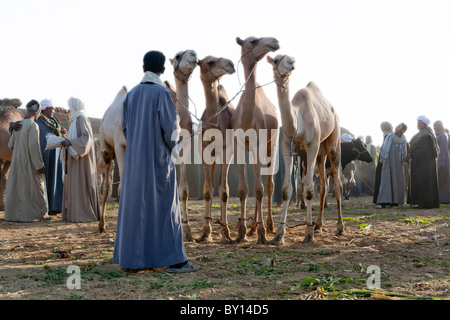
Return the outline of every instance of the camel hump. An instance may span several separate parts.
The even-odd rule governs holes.
[[[310,81],[307,86],[307,87],[316,92],[322,93],[321,92],[321,91],[319,87],[315,82],[311,81]]]

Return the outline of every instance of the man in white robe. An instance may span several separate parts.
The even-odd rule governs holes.
[[[44,177],[45,168],[41,152],[39,138],[39,126],[34,122],[39,118],[41,110],[39,102],[35,100],[31,100],[27,105],[27,114],[21,123],[21,130],[12,132],[8,145],[13,151],[10,169],[6,187],[5,210],[5,221],[30,222],[48,217],[47,208]]]

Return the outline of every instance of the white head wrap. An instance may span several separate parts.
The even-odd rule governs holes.
[[[76,123],[76,119],[81,116],[85,116],[85,108],[84,104],[81,100],[77,98],[71,97],[68,101],[68,105],[71,113],[69,121],[69,129],[67,139],[71,140],[72,139],[76,139],[77,137],[77,130]],[[68,147],[69,153],[73,158],[77,159],[79,158],[79,154],[77,152],[73,147],[74,146],[70,146]]]
[[[424,123],[428,126],[430,123],[430,122],[429,118],[423,115],[419,116],[417,119],[418,121],[422,121]]]
[[[49,107],[54,107],[53,103],[51,99],[47,99],[47,98],[45,99],[40,102],[41,108],[43,110],[44,110]]]
[[[74,120],[80,116],[85,116],[85,107],[84,102],[77,98],[73,97],[72,97],[68,100],[68,104],[71,114],[69,122],[70,123]]]

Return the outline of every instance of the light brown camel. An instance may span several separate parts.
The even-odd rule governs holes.
[[[337,229],[337,235],[341,235],[344,230],[341,209],[340,155],[341,150],[340,141],[340,131],[339,118],[330,102],[326,100],[317,85],[311,82],[305,88],[298,91],[290,102],[288,81],[291,73],[294,68],[294,59],[285,55],[277,55],[274,59],[267,57],[268,62],[273,66],[274,76],[277,86],[277,92],[283,132],[282,141],[280,146],[285,165],[285,177],[282,190],[283,206],[280,222],[276,235],[272,242],[274,244],[282,244],[284,240],[288,207],[292,193],[291,177],[293,166],[293,148],[298,145],[307,152],[307,162],[306,175],[304,179],[304,192],[307,208],[306,232],[304,242],[314,241],[314,226],[312,219],[312,199],[314,191],[313,175],[315,171],[316,161],[320,179],[320,204],[319,215],[315,227],[318,231],[322,228],[326,185],[325,162],[328,156],[332,165],[333,177],[335,184],[334,193],[336,197],[338,218]]]
[[[258,238],[257,242],[267,244],[266,231],[263,220],[262,209],[264,190],[262,179],[263,160],[259,151],[263,150],[266,156],[271,157],[276,154],[278,146],[278,125],[277,110],[267,97],[262,88],[256,83],[256,70],[257,64],[267,53],[277,51],[280,47],[277,39],[268,37],[259,38],[249,37],[243,40],[238,37],[236,41],[241,47],[241,61],[244,69],[245,79],[245,89],[231,119],[231,125],[233,130],[241,135],[241,139],[235,136],[235,158],[238,164],[239,174],[239,185],[238,190],[241,208],[241,216],[239,220],[237,242],[245,241],[247,231],[246,222],[246,203],[248,195],[248,186],[246,180],[246,162],[240,160],[238,152],[242,152],[243,147],[243,139],[245,139],[245,148],[253,155],[255,172],[254,189],[256,204],[251,232],[257,228]],[[267,164],[271,171],[267,175],[268,210],[267,225],[269,232],[273,227],[272,210],[271,206],[274,187],[273,178],[274,161]],[[251,133],[256,133],[256,139],[251,137]]]
[[[11,122],[21,121],[26,113],[26,109],[19,109],[21,102],[19,99],[2,99],[0,102],[0,210],[4,210],[5,203],[4,194],[5,194],[6,184],[10,166],[10,162],[12,157],[12,150],[8,148],[8,144],[10,137],[9,127]],[[70,116],[70,110],[56,106],[55,111],[55,116],[62,124],[67,126]]]
[[[192,119],[189,110],[189,102],[188,85],[191,75],[198,63],[197,53],[193,50],[187,50],[178,53],[170,61],[174,69],[173,74],[174,74],[176,91],[176,103],[175,103],[179,117],[179,121],[180,128],[188,131],[192,136]],[[182,221],[183,235],[183,241],[194,241],[188,219],[188,206],[189,188],[187,178],[187,164],[183,162],[179,165],[180,171],[180,176],[178,188]],[[183,150],[181,150],[180,157],[183,157]]]
[[[0,109],[0,210],[4,211],[5,205],[5,201],[4,196],[6,188],[6,183],[9,171],[11,158],[12,158],[12,150],[8,148],[8,144],[10,136],[9,128],[10,122],[14,122],[22,120],[23,118],[22,114],[13,106],[1,106]]]
[[[235,73],[235,69],[232,61],[225,58],[217,58],[212,56],[208,56],[198,62],[200,69],[200,77],[204,90],[205,95],[206,107],[201,119],[203,123],[202,132],[203,137],[201,151],[205,178],[204,180],[203,193],[205,201],[205,215],[201,238],[198,241],[211,241],[211,216],[212,202],[214,187],[214,171],[217,158],[220,165],[219,195],[221,203],[221,216],[220,223],[222,226],[222,242],[229,243],[233,242],[230,236],[230,232],[227,221],[227,206],[229,194],[228,177],[228,172],[230,163],[233,156],[233,148],[227,148],[227,130],[231,129],[231,125],[230,120],[234,110],[225,99],[221,99],[220,92],[224,90],[222,86],[218,86],[218,82],[223,75]]]
[[[100,189],[103,195],[102,204],[102,214],[98,226],[99,232],[102,233],[106,231],[106,206],[108,195],[111,190],[109,181],[113,177],[112,172],[116,167],[113,161],[115,158],[119,172],[119,176],[118,195],[120,196],[123,167],[124,166],[126,146],[126,140],[123,134],[122,127],[122,121],[123,103],[128,93],[127,87],[123,86],[119,91],[111,104],[105,112],[100,123],[99,134],[99,155],[97,162],[97,171],[101,171],[101,182]],[[171,93],[174,104],[176,99],[175,92],[166,80],[165,85]]]
[[[109,183],[111,166],[115,158],[116,160],[120,178],[118,189],[118,194],[120,198],[121,185],[123,173],[123,169],[125,158],[126,140],[122,130],[122,120],[123,104],[128,92],[127,86],[123,86],[119,91],[111,104],[105,112],[101,120],[99,129],[100,151],[102,160],[104,165],[102,175],[103,179],[102,189],[103,193],[102,208],[102,213],[98,225],[99,232],[102,233],[106,231],[106,206],[109,190]]]

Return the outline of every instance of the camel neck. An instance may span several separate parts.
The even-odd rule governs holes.
[[[291,137],[295,135],[297,128],[297,120],[294,112],[293,111],[293,107],[290,100],[290,95],[288,87],[282,87],[277,84],[277,93],[280,112],[282,123],[283,130]]]
[[[187,106],[189,101],[188,92],[188,84],[189,83],[180,81],[177,79],[175,80],[176,84],[176,89],[177,99],[186,106]]]
[[[242,65],[244,65],[245,85],[245,90],[242,96],[243,102],[243,111],[241,119],[243,123],[248,123],[248,124],[252,123],[254,115],[254,111],[256,104],[256,71],[257,63],[246,63]]]
[[[207,118],[211,116],[215,113],[217,112],[217,107],[219,103],[219,96],[218,92],[217,83],[216,81],[210,82],[211,81],[206,81],[202,79],[202,83],[204,88],[205,98],[206,106],[205,104],[206,114]]]

